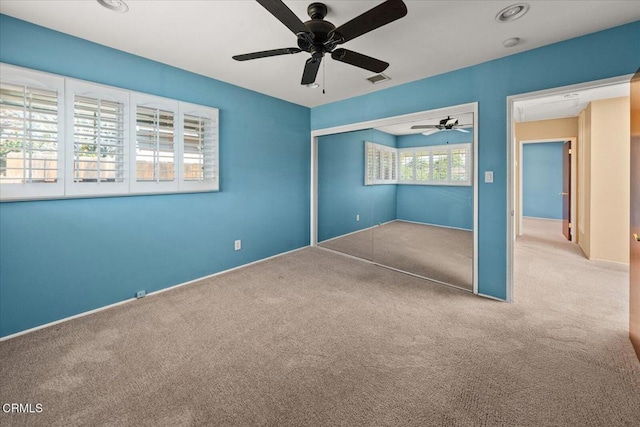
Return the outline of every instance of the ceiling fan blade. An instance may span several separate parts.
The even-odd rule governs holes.
[[[280,0],[255,0],[261,5],[295,34],[300,37],[301,36],[305,37],[307,40],[312,41],[314,36],[313,34],[299,18]]]
[[[429,135],[434,134],[438,132],[440,132],[441,129],[433,128],[421,133],[424,135]]]
[[[236,55],[231,58],[238,61],[243,61],[274,56],[299,53],[301,50],[297,48],[282,48],[280,49],[276,49],[264,51],[255,52],[246,54]]]
[[[392,22],[403,17],[407,14],[407,8],[402,0],[388,0],[383,3],[373,8],[331,31],[329,37],[333,36],[337,43],[341,44]]]
[[[410,128],[413,129],[433,129],[437,127],[437,125],[414,125]]]
[[[332,59],[342,62],[374,72],[379,73],[385,70],[389,65],[389,63],[352,51],[345,49],[336,49],[331,55]]]
[[[456,128],[454,128],[454,130],[465,133],[469,133],[469,131],[464,129]]]
[[[301,84],[304,85],[311,84],[315,82],[321,62],[323,56],[319,55],[318,56],[314,56],[310,58],[306,61],[305,67],[303,73]]]

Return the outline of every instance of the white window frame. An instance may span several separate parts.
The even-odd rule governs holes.
[[[110,87],[71,79],[67,79],[66,84],[66,151],[67,155],[65,160],[66,174],[66,182],[65,195],[70,197],[75,196],[88,196],[125,195],[129,194],[129,171],[126,166],[129,156],[126,139],[129,126],[128,122],[129,112],[129,96],[128,92]],[[74,125],[74,104],[76,95],[117,102],[124,104],[123,133],[124,169],[123,182],[86,182],[75,182],[75,176],[74,147],[75,143],[74,134],[75,130]]]
[[[398,184],[398,151],[396,148],[372,142],[365,141],[365,185],[373,185]],[[385,156],[388,156],[389,160],[389,175],[386,179],[384,175],[385,163]],[[378,169],[380,172],[380,177],[376,177],[375,174],[376,169],[375,166],[376,152],[379,152],[378,163]]]
[[[425,181],[418,180],[416,172],[416,161],[413,162],[413,180],[403,180],[401,170],[398,171],[398,184],[419,185],[461,186],[472,186],[472,180],[472,151],[471,143],[462,143],[460,144],[452,144],[432,146],[425,146],[404,148],[398,149],[398,159],[404,153],[411,153],[415,160],[416,153],[423,153],[427,152],[429,157],[429,179]],[[463,181],[451,180],[451,172],[452,162],[451,163],[452,150],[462,149],[466,150],[468,157],[465,162],[467,180]],[[445,180],[433,180],[433,155],[444,151],[447,155],[448,161],[447,176]],[[402,168],[402,164],[399,164],[399,169]]]
[[[40,89],[52,90],[57,92],[58,107],[57,124],[57,181],[53,183],[6,183],[0,184],[0,200],[16,200],[58,198],[64,195],[65,181],[64,165],[65,157],[64,131],[65,111],[64,104],[65,88],[65,81],[62,77],[7,65],[0,63],[0,79],[5,83],[25,86]]]
[[[0,80],[5,83],[56,91],[58,101],[57,132],[57,181],[49,183],[0,183],[0,202],[89,197],[123,196],[148,194],[219,191],[219,110],[213,107],[194,104],[65,77],[58,75],[0,63]],[[124,145],[123,182],[74,182],[74,104],[75,94],[124,103],[123,127]],[[137,182],[136,177],[136,111],[138,105],[150,106],[172,111],[174,115],[174,181],[157,182],[153,181]],[[207,169],[202,180],[184,180],[184,133],[183,128],[185,115],[197,116],[211,121],[211,140],[206,142],[211,145],[210,154],[203,161]]]

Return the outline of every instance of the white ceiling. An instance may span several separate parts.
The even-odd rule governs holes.
[[[0,0],[1,13],[131,53],[306,106],[311,107],[360,95],[505,56],[634,21],[640,19],[640,1],[527,0],[531,7],[527,15],[511,23],[498,23],[494,17],[501,9],[518,1],[429,1],[407,0],[408,16],[344,44],[345,48],[384,60],[392,64],[385,72],[391,81],[373,85],[365,79],[374,73],[326,58],[325,95],[321,88],[312,89],[299,85],[307,53],[239,62],[232,60],[232,55],[271,49],[296,46],[296,38],[287,28],[255,1],[125,0],[131,10],[123,14],[107,10],[92,0]],[[338,26],[382,2],[377,1],[325,0],[330,12],[325,19]],[[284,2],[303,21],[307,21],[306,8],[311,0]],[[522,43],[516,47],[504,48],[501,42],[510,37],[521,37]],[[317,82],[323,83],[321,68]]]
[[[619,84],[611,85],[564,93],[560,93],[548,96],[534,99],[519,101],[514,104],[514,117],[516,122],[524,122],[575,117],[592,101],[626,96],[630,96],[630,87],[629,83],[623,83]]]

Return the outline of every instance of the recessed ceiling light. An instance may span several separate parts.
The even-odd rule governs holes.
[[[514,47],[520,43],[520,38],[516,37],[512,37],[514,38],[510,38],[503,41],[503,46],[506,48]]]
[[[526,3],[519,3],[507,7],[503,9],[496,15],[495,19],[499,22],[510,22],[515,20],[521,17],[528,12],[530,6]]]
[[[129,9],[128,5],[123,1],[121,0],[97,0],[98,3],[104,7],[116,12],[124,13],[128,11]]]

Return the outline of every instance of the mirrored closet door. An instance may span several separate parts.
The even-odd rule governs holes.
[[[473,291],[474,251],[474,141],[476,117],[473,109],[448,111],[456,113],[443,116],[439,111],[432,116],[369,129],[327,135],[318,137],[318,166],[317,233],[319,246],[374,262],[380,265],[467,290]]]

